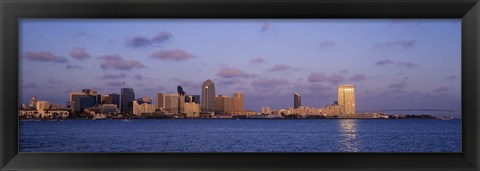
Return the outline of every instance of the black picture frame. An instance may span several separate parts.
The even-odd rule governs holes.
[[[1,0],[0,5],[0,40],[0,86],[0,170],[112,170],[125,169],[189,170],[193,169],[208,170],[297,170],[305,169],[321,170],[480,170],[480,156],[479,78],[480,68],[480,4],[478,0],[314,0],[285,1],[275,0],[176,0],[109,1],[101,0]],[[21,18],[290,18],[449,18],[462,18],[462,82],[462,153],[291,153],[18,153],[18,71],[19,63],[18,56],[19,26],[17,21]]]

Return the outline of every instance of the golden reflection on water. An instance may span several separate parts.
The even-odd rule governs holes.
[[[360,151],[357,138],[357,120],[353,119],[340,119],[338,120],[340,129],[339,128],[340,134],[340,151],[347,152],[358,152]]]

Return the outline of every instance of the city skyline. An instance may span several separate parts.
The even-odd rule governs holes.
[[[367,110],[387,108],[440,108],[460,110],[460,20],[227,20],[109,20],[102,22],[95,20],[21,20],[21,46],[20,55],[21,95],[20,104],[27,103],[33,95],[56,104],[66,104],[68,97],[62,94],[79,91],[86,88],[95,89],[100,94],[120,93],[121,83],[127,82],[128,86],[135,89],[135,97],[155,97],[156,93],[170,94],[176,92],[176,86],[183,86],[186,93],[192,95],[201,95],[202,82],[210,78],[215,84],[217,96],[221,94],[229,96],[236,91],[245,93],[245,110],[259,111],[265,105],[274,108],[280,108],[293,105],[291,98],[293,92],[301,92],[303,105],[317,107],[331,104],[337,97],[335,89],[337,84],[356,84],[357,110]]]

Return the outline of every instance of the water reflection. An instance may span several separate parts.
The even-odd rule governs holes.
[[[360,151],[357,136],[357,120],[353,119],[339,119],[338,121],[340,136],[340,151],[349,152],[356,152]]]

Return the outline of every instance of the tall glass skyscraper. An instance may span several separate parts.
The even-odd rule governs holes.
[[[298,93],[294,93],[294,109],[296,109],[300,107],[301,105],[301,95]]]
[[[355,114],[355,94],[354,87],[355,86],[346,84],[347,85],[339,85],[338,88],[338,105],[342,106],[344,114]]]
[[[202,93],[200,103],[201,101],[201,111],[207,113],[216,111],[215,110],[215,95],[216,97],[215,90],[215,84],[210,80],[206,80],[202,85]]]
[[[135,96],[133,88],[122,88],[121,91],[121,110],[122,114],[126,114],[128,115],[132,114],[133,110],[133,101],[135,98]]]

